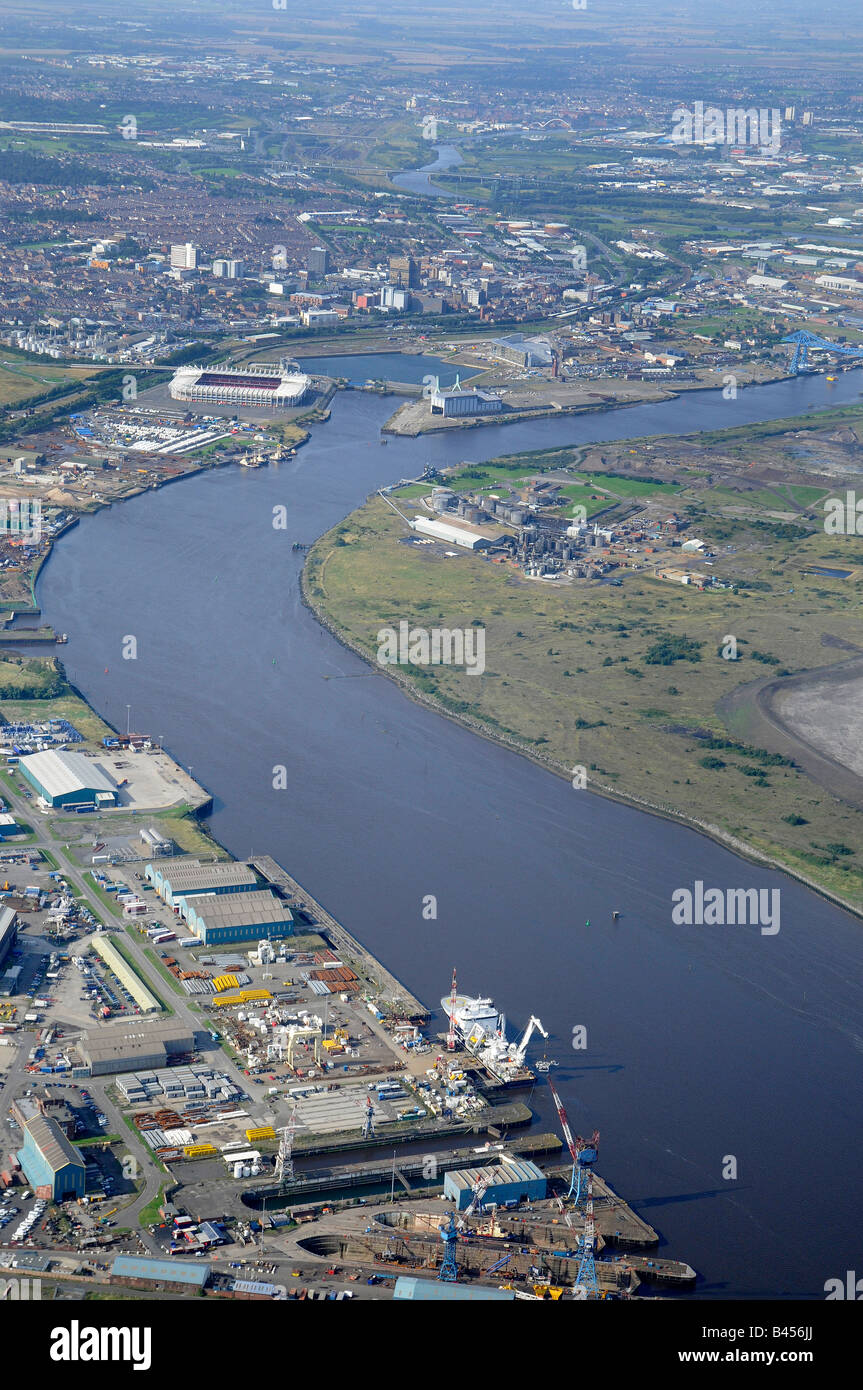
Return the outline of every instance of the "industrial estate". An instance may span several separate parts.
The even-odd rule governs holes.
[[[713,977],[742,982],[739,1018],[762,1006],[793,1057],[801,1018],[833,1086],[848,1091],[861,1018],[849,927],[863,915],[860,728],[863,435],[863,225],[857,61],[842,22],[811,32],[790,19],[734,14],[681,16],[671,3],[552,7],[432,5],[366,16],[341,5],[294,24],[285,7],[143,0],[122,23],[101,0],[39,0],[24,12],[4,0],[0,146],[0,1287],[21,1302],[37,1284],[45,1301],[291,1303],[308,1301],[674,1303],[750,1297],[747,1280],[725,1282],[662,1226],[672,1201],[734,1245],[706,1209],[732,1191],[681,1135],[598,1121],[577,1089],[589,1070],[639,1089],[642,1043],[681,1002],[713,1020]],[[612,1012],[602,1060],[573,1061],[578,1027],[551,1017],[549,970],[530,959],[548,924],[543,900],[500,926],[501,967],[489,982],[457,929],[422,937],[426,991],[319,888],[343,854],[382,919],[409,876],[424,904],[426,861],[407,863],[406,844],[454,877],[487,871],[459,841],[463,741],[478,733],[537,778],[519,798],[491,762],[470,791],[487,797],[483,830],[521,884],[566,858],[556,832],[579,816],[573,882],[579,893],[600,829],[539,791],[540,779],[620,803],[620,882],[647,902],[626,991],[592,939],[630,926],[609,881],[601,927],[570,901],[559,907],[571,936],[553,964],[579,1004],[603,992]],[[838,914],[814,964],[799,936],[768,981],[751,941],[663,938],[636,811],[661,817],[719,863],[772,874]],[[415,838],[347,849],[328,818],[350,730],[373,729],[348,778],[365,792],[400,745],[390,701],[409,710],[412,763],[392,802]],[[272,609],[286,641],[240,678],[247,692],[281,669],[281,707],[307,717],[310,748],[225,694],[238,627],[253,632]],[[150,540],[135,580],[146,591],[169,559],[180,578],[156,612],[160,653],[146,672],[114,585],[144,534]],[[43,588],[67,545],[99,548],[122,525],[124,556],[58,617]],[[313,827],[316,845],[284,833],[259,790],[273,779]],[[193,496],[200,507],[177,544],[163,543],[156,503]],[[218,613],[211,661],[194,664],[171,626],[178,611],[189,632]],[[198,725],[219,731],[218,791],[182,741]],[[227,592],[241,565],[255,571],[257,612],[233,609]],[[748,1077],[732,1075],[718,1112],[746,1121]],[[608,1159],[632,1145],[640,1186],[619,1192]],[[311,718],[325,681],[334,723],[322,737]],[[669,1154],[692,1169],[692,1193],[662,1171]],[[441,767],[453,778],[445,813],[430,798]],[[660,1084],[675,1093],[678,1058],[669,1042]],[[785,1298],[820,1298],[820,1273],[811,1287],[776,1288]],[[246,820],[226,768],[261,813]],[[457,740],[443,755],[428,711]],[[313,679],[297,654],[314,630]],[[783,1050],[777,1094],[798,1074]],[[315,511],[299,485],[314,471]],[[178,716],[162,724],[167,689]]]

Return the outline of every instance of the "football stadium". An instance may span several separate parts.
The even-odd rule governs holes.
[[[169,386],[171,398],[180,401],[194,401],[226,406],[262,406],[278,409],[298,406],[305,398],[309,389],[309,377],[304,374],[284,371],[278,366],[251,366],[237,370],[184,365],[178,368]]]

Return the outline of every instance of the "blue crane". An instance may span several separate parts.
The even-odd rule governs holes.
[[[781,339],[782,344],[794,344],[795,348],[790,369],[795,375],[808,364],[808,349],[829,351],[844,356],[863,356],[863,345],[840,344],[823,338],[806,330],[798,330]]]
[[[456,1258],[456,1246],[458,1239],[458,1230],[456,1226],[454,1213],[450,1212],[448,1225],[440,1224],[439,1229],[441,1239],[444,1244],[444,1257],[438,1273],[439,1280],[446,1282],[455,1282],[458,1277],[458,1268]]]

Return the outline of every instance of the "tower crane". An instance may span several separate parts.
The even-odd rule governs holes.
[[[567,1197],[571,1197],[575,1191],[575,1206],[580,1203],[585,1175],[591,1172],[598,1155],[600,1135],[595,1129],[589,1142],[580,1135],[573,1136],[564,1107],[550,1075],[547,1079],[553,1097],[566,1143],[573,1162],[572,1177]],[[587,1186],[584,1182],[585,1192]]]

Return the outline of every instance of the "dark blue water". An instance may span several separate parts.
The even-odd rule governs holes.
[[[134,726],[157,735],[214,795],[213,832],[237,855],[271,852],[431,1006],[448,990],[453,964],[464,992],[489,992],[518,1026],[536,1011],[552,1035],[547,1048],[575,1131],[602,1130],[600,1170],[663,1233],[669,1252],[698,1267],[707,1296],[823,1296],[824,1281],[859,1266],[863,926],[783,876],[750,866],[694,832],[594,797],[417,706],[329,637],[300,603],[294,539],[309,541],[334,524],[379,485],[438,464],[546,445],[711,427],[793,413],[811,402],[857,398],[863,375],[855,371],[829,389],[819,377],[741,393],[734,403],[710,393],[599,416],[551,420],[377,444],[393,402],[360,394],[335,398],[332,418],[294,458],[277,469],[215,471],[86,518],[57,547],[38,584],[45,620],[71,635],[63,656],[70,678],[111,721],[124,728],[128,701]],[[671,893],[697,879],[722,887],[781,887],[782,927],[774,938],[746,928],[673,927]],[[575,1025],[587,1026],[588,1051],[575,1053],[569,1045]],[[289,531],[272,530],[272,508],[289,507]],[[290,789],[273,791],[273,767],[287,765]],[[137,635],[138,661],[121,660],[122,640]],[[437,895],[438,920],[423,920],[422,900]],[[738,1160],[737,1182],[721,1178],[727,1155]]]

